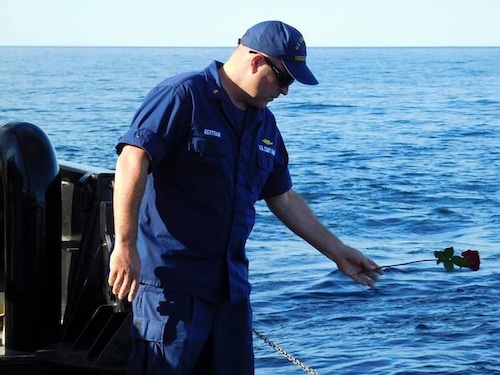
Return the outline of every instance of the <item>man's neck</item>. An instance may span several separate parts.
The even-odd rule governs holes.
[[[238,108],[244,110],[248,109],[248,104],[242,99],[245,93],[230,76],[230,73],[228,73],[226,65],[223,65],[219,70],[221,84],[224,89],[228,95],[233,104]]]

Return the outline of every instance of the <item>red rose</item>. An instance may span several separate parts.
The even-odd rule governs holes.
[[[461,254],[467,261],[471,270],[475,271],[479,270],[480,266],[480,260],[478,251],[469,249],[461,253]]]

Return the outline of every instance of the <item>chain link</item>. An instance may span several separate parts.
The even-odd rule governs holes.
[[[305,372],[310,375],[320,375],[316,371],[310,368],[298,359],[288,353],[279,346],[264,335],[253,327],[253,332],[261,339],[272,348],[276,351],[282,355],[288,360],[297,366]]]

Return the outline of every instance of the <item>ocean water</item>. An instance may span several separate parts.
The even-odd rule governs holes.
[[[345,242],[363,251],[381,265],[433,258],[433,251],[453,246],[457,254],[469,248],[480,251],[481,270],[458,269],[450,273],[433,261],[388,268],[373,290],[358,285],[338,271],[333,263],[296,237],[269,213],[262,201],[257,204],[258,219],[248,245],[253,291],[254,327],[318,374],[500,374],[500,308],[500,48],[309,48],[308,62],[321,84],[315,87],[292,85],[289,94],[271,103],[288,148],[294,185],[325,224]],[[0,123],[23,120],[40,126],[52,141],[60,159],[115,169],[114,142],[128,127],[132,116],[148,90],[165,77],[178,72],[202,69],[213,59],[225,60],[232,50],[228,48],[70,48],[0,47]],[[256,374],[299,374],[305,372],[255,336]]]

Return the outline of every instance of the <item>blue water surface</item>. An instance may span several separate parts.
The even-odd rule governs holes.
[[[345,242],[362,250],[381,265],[433,258],[433,251],[453,246],[457,254],[469,248],[480,251],[481,270],[457,269],[450,273],[433,261],[388,268],[374,290],[361,287],[339,272],[333,263],[295,236],[272,216],[262,202],[257,203],[258,220],[247,247],[250,260],[255,329],[320,374],[500,374],[498,344],[500,340],[499,303],[500,183],[500,48],[309,48],[308,62],[321,84],[315,87],[292,85],[288,96],[279,98],[270,105],[277,118],[290,154],[290,167],[295,186],[323,222]],[[134,112],[150,88],[165,77],[182,71],[203,69],[213,59],[225,60],[232,50],[227,48],[84,48],[0,47],[0,122],[27,121],[42,127],[53,143],[59,158],[114,169],[116,139],[128,128]],[[304,371],[255,337],[256,374],[300,374]]]

